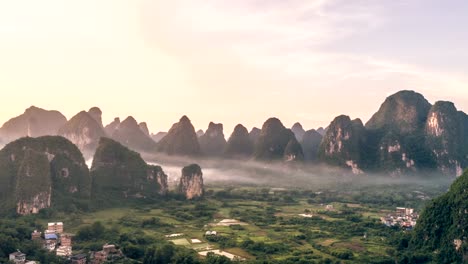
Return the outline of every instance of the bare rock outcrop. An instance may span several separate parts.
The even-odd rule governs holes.
[[[24,157],[18,170],[16,186],[16,212],[21,215],[34,214],[38,213],[42,209],[51,207],[51,196],[52,190],[49,161],[45,154],[31,149],[27,149],[24,154]]]
[[[458,111],[452,102],[438,101],[430,109],[425,127],[426,141],[427,146],[435,157],[437,162],[438,169],[444,173],[453,176],[460,176],[465,168],[468,166],[468,131],[466,131],[465,123],[468,119],[468,116],[464,113]]]
[[[363,152],[366,138],[365,129],[360,119],[351,120],[348,116],[342,115],[335,118],[331,123],[328,130],[323,139],[320,145],[318,154],[321,160],[333,165],[348,167],[356,174],[362,173],[362,150]]]
[[[200,166],[196,164],[191,165],[187,166],[182,169],[182,175],[179,184],[178,188],[178,192],[182,194],[189,200],[202,197],[204,195],[204,191],[203,174]]]

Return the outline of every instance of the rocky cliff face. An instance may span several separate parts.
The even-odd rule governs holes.
[[[290,140],[286,146],[284,152],[283,159],[287,162],[299,161],[303,161],[304,160],[304,156],[301,144],[299,143],[295,137],[291,139]]]
[[[93,160],[91,171],[93,179],[93,192],[96,197],[118,199],[154,197],[158,195],[165,195],[168,189],[167,184],[167,176],[164,172],[161,167],[148,165],[145,162],[137,152],[132,151],[118,142],[108,138],[101,138]]]
[[[57,135],[59,128],[63,126],[67,121],[64,115],[57,111],[50,111],[32,106],[26,110],[23,114],[8,121],[0,128],[0,136],[5,144],[7,143],[25,136],[36,137],[47,135]]]
[[[97,147],[100,138],[107,135],[102,127],[88,112],[82,111],[73,117],[63,126],[59,130],[59,135],[65,137],[78,146],[78,147],[87,158],[91,157]]]
[[[138,124],[140,128],[140,129],[145,135],[149,137],[150,135],[150,133],[146,122],[142,122]]]
[[[112,139],[113,139],[130,148],[137,151],[143,151],[150,152],[156,150],[156,143],[147,135],[141,129],[137,122],[133,117],[129,116],[117,127],[112,135]]]
[[[102,127],[103,127],[102,116],[102,111],[97,107],[93,107],[88,110],[88,114]]]
[[[238,124],[235,128],[228,141],[225,150],[225,155],[229,157],[249,157],[253,154],[254,146],[252,141],[249,136],[248,130],[242,125]]]
[[[410,250],[417,250],[423,248],[432,252],[436,252],[434,255],[434,263],[464,263],[468,258],[468,252],[466,251],[468,243],[468,170],[454,182],[447,193],[435,199],[429,203],[421,214],[414,231],[414,235],[410,245]]]
[[[179,192],[185,196],[189,200],[202,197],[204,193],[203,173],[199,165],[195,164],[187,166],[182,169],[182,174],[178,188]]]
[[[335,118],[330,125],[329,128],[322,141],[319,148],[319,156],[322,160],[331,164],[348,167],[356,174],[362,173],[362,159],[361,155],[365,142],[365,129],[360,119],[351,120],[348,116],[341,115]]]
[[[120,118],[118,117],[116,117],[110,124],[106,125],[104,129],[107,135],[111,136],[119,127],[121,123]]]
[[[303,137],[305,133],[305,131],[302,126],[299,122],[296,122],[291,128],[291,130],[294,134],[298,142],[302,141]]]
[[[163,196],[167,195],[168,191],[168,177],[160,166],[148,165],[147,168],[147,180],[151,182],[156,181],[157,183],[157,193],[162,196]]]
[[[379,170],[384,171],[390,174],[401,174],[418,171],[422,169],[435,169],[435,160],[425,142],[424,128],[431,106],[427,100],[420,94],[412,91],[401,91],[393,95],[389,96],[381,106],[379,110],[369,121],[366,125],[368,131],[369,145],[378,147],[367,152],[371,153],[375,153],[376,160],[372,160],[372,155],[369,155],[370,160],[367,162]]]
[[[15,207],[17,212],[21,214],[37,213],[41,209],[52,206],[61,209],[66,209],[78,200],[89,199],[91,190],[91,179],[83,157],[78,148],[65,138],[56,136],[47,136],[36,138],[22,138],[7,145],[0,152],[0,195],[3,202],[2,209],[8,210]]]
[[[266,160],[283,159],[285,152],[286,147],[290,141],[294,138],[295,139],[294,133],[290,130],[285,128],[279,119],[275,118],[269,118],[264,124],[261,131],[260,135],[256,144],[255,149],[254,157],[259,160]]]
[[[462,172],[462,166],[464,167],[468,165],[468,159],[466,149],[468,142],[467,133],[464,126],[464,114],[457,111],[453,103],[440,101],[434,104],[430,109],[425,127],[426,139],[426,143],[436,159],[438,168],[443,172],[447,174],[460,176]]]
[[[157,146],[157,150],[165,153],[171,155],[175,155],[196,156],[201,154],[201,150],[195,130],[189,119],[185,116],[183,116],[178,123],[176,123],[172,126],[167,135],[158,142]]]
[[[226,142],[223,131],[223,124],[217,124],[210,122],[207,130],[203,135],[199,137],[199,143],[203,154],[209,156],[213,156],[220,157],[224,151],[226,146]]]
[[[16,212],[21,215],[34,214],[38,213],[42,209],[51,207],[51,200],[52,188],[49,164],[49,161],[46,154],[30,149],[26,149],[20,166],[18,170],[16,185]],[[29,185],[33,183],[39,183],[33,189]]]
[[[401,91],[388,97],[378,110],[366,124],[366,128],[371,129],[382,129],[394,131],[395,133],[404,134],[415,132],[423,127],[426,121],[428,113],[431,107],[430,103],[420,94],[413,91]]]
[[[304,153],[304,159],[307,161],[315,161],[317,160],[317,156],[320,144],[322,140],[323,136],[315,130],[314,129],[306,131],[302,139],[301,145]]]
[[[151,134],[151,138],[157,143],[163,138],[167,135],[167,132],[159,132],[155,134]]]

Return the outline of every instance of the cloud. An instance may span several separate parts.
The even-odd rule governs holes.
[[[467,96],[463,90],[467,83],[462,77],[447,73],[427,69],[388,58],[362,53],[346,53],[327,49],[328,45],[340,43],[345,46],[346,39],[355,35],[378,31],[385,23],[391,23],[389,13],[393,8],[410,5],[407,1],[355,1],[333,0],[295,0],[289,1],[257,0],[225,1],[215,0],[199,2],[179,0],[171,1],[148,1],[144,1],[144,33],[151,42],[185,63],[194,80],[193,84],[203,87],[203,91],[211,90],[206,87],[222,88],[233,91],[241,97],[245,97],[245,91],[255,94],[303,93],[306,97],[329,88],[329,92],[355,89],[362,93],[374,90],[386,93],[401,89],[415,89],[426,93],[441,87],[460,96]]]

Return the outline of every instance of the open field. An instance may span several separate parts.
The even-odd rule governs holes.
[[[245,187],[224,189],[218,187],[214,189],[208,189],[205,199],[194,201],[182,201],[172,198],[156,201],[131,205],[123,205],[119,208],[102,208],[93,212],[74,214],[55,213],[52,217],[38,219],[41,224],[52,221],[63,221],[67,232],[78,234],[85,228],[99,222],[110,231],[117,230],[121,234],[119,239],[98,241],[126,245],[122,241],[122,236],[137,236],[136,240],[164,241],[195,251],[204,256],[209,251],[232,258],[236,256],[247,261],[260,260],[294,263],[301,261],[305,263],[325,263],[329,261],[340,263],[378,263],[392,260],[396,251],[396,242],[405,232],[401,230],[387,227],[380,223],[379,218],[394,210],[399,205],[413,204],[417,209],[426,202],[413,196],[404,196],[408,191],[404,188],[393,190],[402,201],[387,202],[391,193],[388,188],[365,190],[373,200],[362,201],[356,191],[352,192],[331,191],[327,192],[297,191],[273,191],[251,187]],[[73,249],[85,251],[94,248],[97,242],[77,240]],[[439,190],[430,190],[431,196]],[[216,233],[214,235],[206,235],[207,231]],[[172,234],[179,234],[174,237],[168,237]]]

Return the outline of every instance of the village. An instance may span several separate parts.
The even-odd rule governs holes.
[[[93,252],[89,254],[79,253],[81,254],[72,254],[72,242],[73,234],[67,233],[64,232],[64,227],[63,222],[51,222],[53,223],[48,223],[47,228],[43,233],[36,230],[31,234],[31,238],[33,241],[37,241],[42,244],[44,248],[50,252],[55,252],[56,255],[70,260],[72,264],[99,264],[104,263],[110,260],[115,260],[123,257],[122,252],[114,245],[108,244],[104,244],[101,251]],[[9,254],[9,260],[16,264],[40,264],[36,261],[28,261],[26,254],[19,251]]]
[[[43,232],[36,230],[31,234],[31,239],[42,244],[45,249],[50,252],[55,252],[56,255],[69,260],[71,264],[100,264],[119,259],[124,257],[123,253],[115,245],[109,244],[104,244],[101,251],[86,253],[73,254],[72,245],[73,234],[64,232],[64,226],[63,222],[53,222],[47,224],[47,229]],[[167,240],[175,244],[194,249],[200,256],[206,256],[210,253],[227,257],[232,260],[245,260],[245,258],[228,252],[213,248],[213,246],[197,238],[189,238],[183,233],[165,235]],[[41,264],[36,261],[28,261],[26,254],[18,251],[9,254],[9,259],[12,263],[19,264]],[[224,219],[216,223],[206,225],[205,228],[212,228],[217,226],[222,227],[228,227],[234,225],[248,225],[235,219]],[[204,233],[204,237],[207,241],[211,237],[216,237],[219,232],[210,229]]]
[[[415,212],[413,208],[397,207],[395,211],[391,213],[386,215],[385,217],[381,217],[381,222],[387,226],[391,227],[394,226],[399,226],[408,229],[413,229],[416,224],[418,217],[419,219],[419,214]]]

